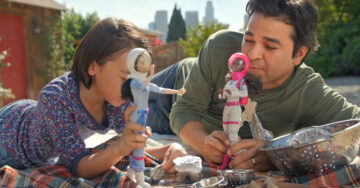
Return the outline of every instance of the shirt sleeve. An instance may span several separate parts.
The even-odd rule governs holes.
[[[315,125],[321,125],[329,123],[358,117],[360,114],[360,109],[359,107],[348,102],[344,97],[329,86],[322,82],[317,82],[310,85],[306,92],[306,94],[309,106],[307,106],[307,113],[303,116],[305,116],[304,120],[301,124],[302,126],[297,128]]]
[[[170,125],[173,131],[177,134],[179,134],[181,128],[187,123],[191,121],[198,121],[202,122],[202,119],[207,112],[208,107],[210,106],[219,104],[218,91],[225,86],[224,76],[228,71],[227,61],[231,54],[235,52],[239,52],[241,49],[241,44],[242,36],[241,34],[228,31],[220,31],[210,37],[202,47],[198,56],[188,77],[185,81],[184,86],[187,92],[183,95],[177,97],[177,101],[173,106],[170,115]]]
[[[71,107],[67,106],[65,102],[54,92],[43,92],[39,98],[39,106],[40,110],[43,115],[43,122],[50,136],[49,141],[61,160],[76,177],[77,171],[78,163],[82,157],[83,157],[92,153],[89,150],[85,148],[85,144],[80,135],[74,117],[75,117],[73,113],[78,113],[70,111]]]

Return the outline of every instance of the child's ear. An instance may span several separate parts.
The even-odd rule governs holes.
[[[88,68],[88,74],[91,76],[95,76],[98,65],[96,61],[94,61],[96,60],[92,61]]]

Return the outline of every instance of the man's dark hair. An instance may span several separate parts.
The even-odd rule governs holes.
[[[112,18],[108,18],[99,22],[92,27],[83,38],[80,42],[74,54],[73,59],[72,72],[75,74],[79,81],[83,82],[86,88],[90,88],[92,83],[92,79],[88,72],[88,68],[94,60],[98,65],[102,65],[106,62],[114,58],[125,50],[134,47],[140,47],[145,49],[151,52],[150,48],[149,43],[144,35],[140,29],[130,22],[124,20]]]
[[[247,14],[251,17],[251,15],[255,12],[263,14],[265,16],[274,17],[278,17],[279,19],[287,24],[292,25],[294,28],[295,33],[291,37],[294,42],[293,57],[297,54],[301,46],[307,46],[309,49],[307,53],[304,57],[304,59],[312,52],[316,51],[319,46],[316,35],[317,24],[318,20],[318,14],[314,4],[309,0],[249,0],[246,7]]]

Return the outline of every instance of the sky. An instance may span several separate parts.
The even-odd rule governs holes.
[[[84,16],[88,13],[97,12],[100,18],[113,17],[124,19],[130,21],[139,27],[144,29],[148,29],[148,24],[154,21],[155,13],[158,10],[168,10],[168,23],[170,20],[173,9],[176,3],[178,8],[181,8],[181,12],[184,19],[185,19],[185,11],[198,11],[199,17],[199,21],[202,21],[205,14],[205,9],[207,0],[54,0],[68,8],[73,8],[76,12],[80,13]],[[248,0],[211,0],[214,8],[214,13],[215,19],[224,24],[229,24],[229,29],[236,30],[243,28],[246,4]]]

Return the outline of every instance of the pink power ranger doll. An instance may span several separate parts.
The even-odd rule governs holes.
[[[244,54],[240,53],[234,53],[229,59],[228,65],[229,67],[229,72],[226,76],[226,80],[227,82],[223,90],[220,92],[219,97],[221,99],[226,99],[226,102],[223,113],[223,128],[224,132],[228,135],[232,145],[239,141],[238,131],[242,125],[241,120],[242,109],[241,106],[247,105],[249,93],[248,88],[248,82],[252,83],[251,84],[251,93],[254,89],[254,94],[259,93],[262,87],[262,84],[258,76],[251,75],[247,75],[247,71],[249,67],[249,61],[248,57]],[[230,159],[228,155],[225,154],[223,163],[221,168],[225,168],[229,162]]]
[[[184,88],[177,90],[163,88],[149,82],[153,74],[154,70],[154,66],[151,66],[151,56],[145,49],[141,48],[133,48],[129,53],[127,59],[127,64],[130,74],[127,81],[123,84],[122,89],[122,98],[131,100],[136,106],[136,110],[131,114],[130,119],[131,122],[135,122],[141,125],[146,126],[149,92],[154,92],[166,94],[183,94],[187,91]],[[132,180],[137,183],[138,187],[151,187],[148,183],[144,182],[144,171],[145,167],[144,158],[144,149],[137,149],[133,150],[130,156],[130,164],[128,170],[128,177]],[[139,134],[144,134],[144,132],[139,132]]]

